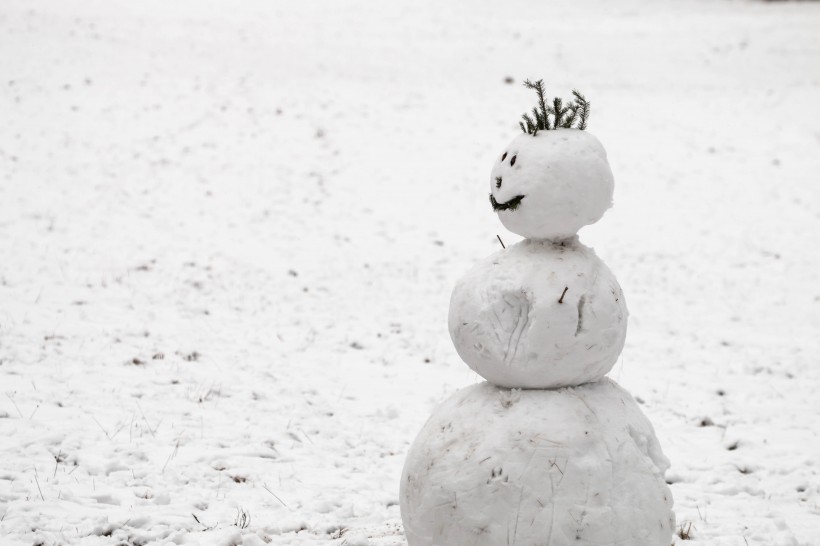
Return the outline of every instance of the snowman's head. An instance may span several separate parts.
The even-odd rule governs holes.
[[[502,223],[509,230],[527,238],[556,240],[573,237],[581,227],[596,222],[612,204],[613,179],[604,148],[596,138],[588,132],[576,129],[558,129],[528,134],[522,134],[515,138],[498,157],[490,178],[490,200]]]

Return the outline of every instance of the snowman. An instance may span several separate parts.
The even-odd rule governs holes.
[[[675,522],[671,494],[663,476],[668,464],[651,425],[628,392],[604,375],[613,367],[624,345],[628,315],[624,296],[613,274],[591,249],[578,242],[577,230],[599,220],[612,203],[613,179],[604,148],[596,138],[585,131],[590,105],[579,92],[566,106],[557,98],[547,107],[541,80],[524,84],[537,92],[538,106],[523,118],[521,133],[499,154],[490,176],[490,204],[506,228],[526,239],[485,258],[456,283],[450,302],[449,331],[460,358],[487,381],[460,390],[436,408],[409,451],[401,479],[400,505],[408,546],[512,545],[549,546],[669,546]]]

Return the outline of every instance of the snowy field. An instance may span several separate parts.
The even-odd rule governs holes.
[[[4,0],[0,14],[0,541],[1,545],[292,544],[403,545],[397,483],[408,447],[437,402],[479,379],[456,355],[446,328],[451,286],[476,261],[518,238],[505,231],[486,202],[490,169],[533,100],[524,78],[545,78],[549,92],[566,97],[577,86],[594,104],[589,130],[606,145],[616,181],[615,207],[580,235],[616,273],[630,306],[627,346],[610,376],[636,396],[670,458],[680,545],[775,546],[820,544],[820,179],[820,3],[711,0],[630,0],[470,2],[395,1],[215,2]]]

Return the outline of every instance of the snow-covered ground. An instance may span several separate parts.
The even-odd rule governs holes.
[[[673,464],[668,475],[685,544],[748,546],[815,545],[820,541],[820,365],[820,3],[690,0],[454,2],[412,1],[217,2],[4,0],[0,19],[0,544],[292,544],[403,545],[397,486],[407,448],[437,402],[480,378],[458,359],[446,330],[451,286],[472,264],[516,237],[503,230],[486,200],[490,168],[533,100],[522,79],[545,78],[549,91],[566,97],[577,86],[594,104],[589,129],[606,145],[616,181],[615,208],[580,234],[615,273],[626,294],[631,316],[626,348],[610,376],[636,395]]]

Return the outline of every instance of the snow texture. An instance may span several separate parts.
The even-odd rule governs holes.
[[[628,312],[622,290],[612,273],[593,251],[574,238],[560,242],[525,240],[497,252],[480,262],[458,281],[451,296],[448,328],[459,356],[477,373],[496,385],[517,388],[551,388],[576,385],[601,378],[614,366],[625,342]]]
[[[612,204],[613,190],[613,178],[604,148],[598,140],[586,130],[570,129],[539,131],[536,135],[520,134],[506,147],[491,171],[490,184],[491,194],[497,203],[506,204],[521,199],[517,207],[496,211],[502,223],[509,230],[524,237],[538,239],[561,239],[574,236],[581,227],[596,222]]]
[[[671,493],[662,476],[668,466],[652,427],[631,396],[611,380],[606,379],[579,387],[556,390],[507,390],[484,382],[458,391],[436,408],[411,448],[402,475],[400,499],[405,532],[410,546],[462,545],[493,546],[504,544],[601,546],[669,546],[674,525]]]
[[[691,527],[688,541],[675,536],[676,546],[817,546],[820,511],[820,365],[820,209],[820,32],[820,2],[765,2],[753,0],[518,0],[503,10],[498,2],[369,1],[231,2],[144,0],[4,0],[0,22],[0,542],[4,546],[212,545],[239,529],[244,545],[339,546],[366,536],[372,546],[404,546],[397,486],[409,445],[437,402],[482,379],[460,361],[447,332],[447,307],[453,285],[469,266],[518,237],[505,230],[488,204],[487,175],[533,98],[522,79],[544,77],[552,94],[566,96],[575,85],[593,102],[590,130],[605,142],[618,187],[615,207],[580,235],[617,274],[629,301],[629,337],[611,377],[635,396],[668,454],[678,529]],[[246,528],[235,527],[240,507],[252,516]]]

